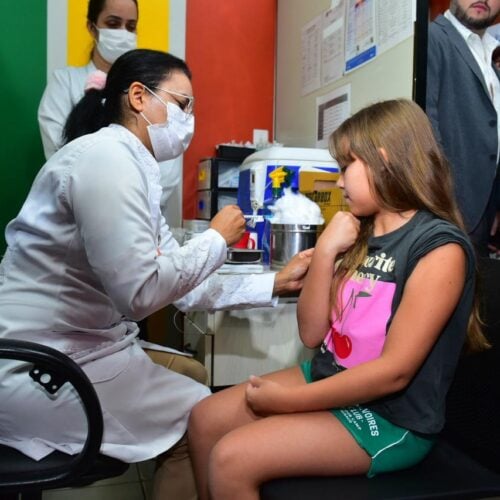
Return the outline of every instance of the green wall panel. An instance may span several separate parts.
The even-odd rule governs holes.
[[[0,137],[0,255],[3,255],[6,246],[4,234],[5,226],[18,212],[28,192],[34,178],[44,161],[43,151],[37,121],[37,108],[46,83],[46,43],[47,9],[46,0],[0,0],[1,10],[4,14],[0,36],[0,95],[2,99]]]

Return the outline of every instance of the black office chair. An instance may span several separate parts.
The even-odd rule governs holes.
[[[95,391],[87,376],[77,364],[67,356],[51,348],[35,343],[16,340],[0,339],[0,359],[12,359],[33,363],[30,376],[52,394],[56,393],[62,385],[68,382],[74,386],[82,401],[88,424],[87,438],[81,453],[72,456],[56,451],[39,461],[35,461],[14,449],[6,446],[0,446],[0,496],[2,500],[18,499],[19,493],[24,500],[41,500],[43,490],[69,486],[75,487],[88,485],[98,480],[121,475],[127,470],[128,464],[112,458],[99,454],[103,430],[103,420],[101,407]]]
[[[500,496],[500,280],[500,261],[486,259],[480,262],[480,284],[484,318],[486,323],[485,332],[493,346],[490,350],[462,357],[458,366],[455,378],[447,398],[447,423],[438,442],[428,457],[420,464],[410,469],[381,475],[371,479],[364,476],[340,477],[300,477],[277,479],[264,484],[261,489],[261,500],[309,500],[335,498],[344,500],[435,499],[476,499]]]

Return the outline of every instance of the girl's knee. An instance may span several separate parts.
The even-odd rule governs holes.
[[[211,469],[217,474],[223,474],[225,478],[238,479],[246,482],[256,480],[260,473],[260,466],[259,462],[260,450],[252,445],[249,439],[252,434],[245,433],[240,430],[236,430],[225,435],[218,440],[211,452],[209,462],[209,470]]]
[[[192,409],[189,417],[188,428],[188,435],[195,435],[204,436],[212,427],[212,414],[210,401],[211,397],[210,396],[198,402]]]
[[[237,437],[230,433],[219,440],[212,450],[209,458],[208,469],[209,484],[210,490],[214,498],[237,498],[242,491],[257,491],[262,478],[263,472],[258,464],[252,463],[251,452],[248,456],[247,450],[242,444]]]
[[[209,461],[209,475],[214,481],[223,480],[224,482],[233,481],[239,481],[241,475],[244,468],[241,455],[241,451],[236,445],[231,436],[223,436],[216,444],[211,451]]]

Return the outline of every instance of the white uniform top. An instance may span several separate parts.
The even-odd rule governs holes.
[[[179,248],[160,214],[159,203],[161,192],[158,164],[138,139],[124,127],[113,125],[73,141],[54,154],[40,171],[19,214],[6,228],[7,251],[0,265],[0,336],[34,341],[54,347],[68,354],[81,365],[94,383],[104,411],[105,429],[102,452],[130,462],[148,459],[166,450],[184,434],[190,408],[210,391],[204,386],[152,363],[135,341],[138,329],[134,322],[184,296],[178,307],[204,308],[271,305],[274,275],[270,274],[238,276],[209,275],[225,261],[226,243],[218,232],[210,229]],[[48,396],[11,362],[0,366],[0,400],[9,403],[0,405],[0,443],[8,444],[38,459],[55,448],[74,453],[81,448],[84,432],[79,404],[70,390],[64,387],[56,398]]]
[[[45,157],[48,160],[63,144],[63,130],[67,119],[71,111],[84,95],[84,89],[88,76],[97,69],[91,60],[87,65],[80,67],[70,66],[55,70],[50,78],[39,105],[38,114],[38,119]],[[182,163],[181,158],[160,163],[160,184],[163,190],[162,199],[162,205],[165,205],[169,197],[181,180]]]

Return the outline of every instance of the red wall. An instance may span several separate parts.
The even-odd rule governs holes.
[[[186,26],[186,60],[192,71],[195,100],[195,134],[184,160],[183,219],[195,218],[196,205],[195,194],[197,184],[197,164],[201,158],[215,156],[215,145],[232,140],[251,141],[254,128],[268,129],[273,139],[273,118],[277,0],[188,0]]]
[[[429,0],[430,19],[433,20],[438,15],[443,13],[448,9],[450,2],[450,0]]]

